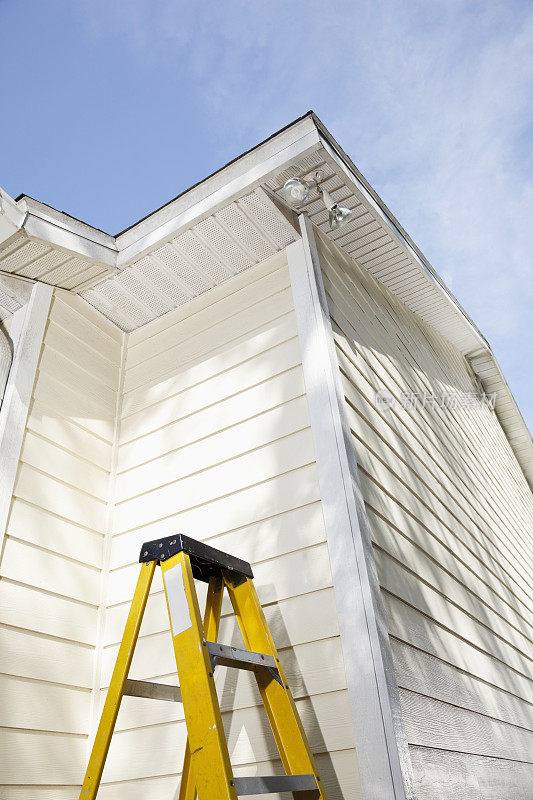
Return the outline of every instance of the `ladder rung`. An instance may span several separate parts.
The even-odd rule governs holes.
[[[252,670],[258,666],[266,667],[277,671],[277,665],[275,659],[269,655],[212,642],[207,642],[207,646],[213,666],[219,664],[221,665]]]
[[[237,795],[254,795],[284,792],[311,791],[314,790],[318,791],[316,781],[314,775],[311,774],[307,775],[297,775],[236,777],[234,780]]]
[[[171,685],[131,679],[127,679],[125,683],[124,695],[177,702],[182,702],[182,699],[180,687]]]

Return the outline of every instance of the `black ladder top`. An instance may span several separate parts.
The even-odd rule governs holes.
[[[223,570],[228,570],[243,578],[253,578],[253,573],[249,563],[194,539],[182,534],[177,534],[143,543],[138,562],[163,561],[180,552],[186,552],[190,557],[193,575],[197,579],[208,583],[210,577],[220,577]]]

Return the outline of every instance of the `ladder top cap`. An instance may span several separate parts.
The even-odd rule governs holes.
[[[228,570],[242,577],[253,578],[253,573],[249,563],[192,538],[182,534],[177,534],[143,543],[138,561],[143,563],[155,560],[160,561],[165,561],[180,552],[186,552],[190,557],[191,565],[194,577],[207,583],[210,577],[220,577],[223,570]]]

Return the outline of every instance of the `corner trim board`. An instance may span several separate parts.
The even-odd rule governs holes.
[[[299,216],[302,239],[287,247],[287,253],[311,424],[333,582],[353,725],[359,775],[364,800],[415,800],[412,770],[377,574],[352,440],[345,410],[339,369],[312,223],[303,215]]]
[[[8,521],[12,496],[14,490],[29,408],[31,401],[44,334],[52,299],[53,287],[42,283],[35,283],[28,303],[16,313],[24,316],[15,346],[13,359],[0,412],[0,546],[2,545]]]

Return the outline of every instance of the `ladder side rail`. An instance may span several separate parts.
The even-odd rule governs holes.
[[[111,679],[99,724],[79,797],[79,800],[92,800],[96,797],[120,706],[142,620],[156,565],[154,561],[141,565],[140,572]]]
[[[237,796],[209,654],[207,648],[194,581],[190,557],[187,552],[181,551],[161,563],[175,655],[189,740],[192,772],[194,776],[199,800],[237,800]]]
[[[294,792],[293,796],[299,800],[327,800],[326,795],[291,692],[262,608],[252,580],[248,578],[236,582],[229,573],[224,572],[224,579],[237,620],[247,648],[269,655],[274,657],[282,684],[278,683],[266,669],[257,669],[255,673],[259,690],[268,716],[285,771],[288,775],[313,774],[317,782],[318,790]]]
[[[205,638],[211,641],[217,641],[221,614],[223,595],[223,586],[222,579],[217,577],[211,577],[209,580],[204,619],[204,632]],[[192,769],[190,745],[187,736],[178,800],[193,800],[197,797],[196,786]]]

